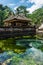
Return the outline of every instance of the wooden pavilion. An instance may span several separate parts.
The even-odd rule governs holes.
[[[4,26],[2,27],[0,27],[0,38],[6,38],[19,36],[26,36],[30,35],[34,36],[36,34],[36,30],[35,26],[32,26],[31,23],[32,20],[28,18],[24,17],[26,16],[19,15],[13,16],[13,15],[8,18],[4,20]]]
[[[4,20],[4,26],[15,27],[23,27],[24,26],[25,27],[30,25],[30,23],[32,20],[25,17],[26,16],[19,15],[13,16],[15,15],[11,15],[10,17]]]

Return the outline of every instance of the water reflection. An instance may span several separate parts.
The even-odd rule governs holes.
[[[25,49],[27,50],[25,52],[20,54],[19,52],[19,54],[15,53],[12,51],[8,51],[0,54],[0,62],[4,63],[8,65],[29,65],[27,64],[32,65],[43,65],[43,52],[42,52],[39,50],[33,47],[29,49]]]
[[[24,51],[28,48],[30,48],[34,47],[43,51],[43,40],[30,39],[22,39],[18,40],[12,39],[6,39],[8,40],[4,40],[0,42],[0,52],[7,51],[11,50],[17,53],[26,52]]]
[[[4,52],[2,53],[0,53],[0,63],[3,63],[1,64],[5,63],[5,65],[43,65],[43,52],[38,48],[41,48],[42,44],[43,46],[43,41],[41,40],[34,40],[30,39],[26,40],[27,39],[23,40],[19,40],[17,41],[16,39],[16,44],[13,39],[13,43],[11,39],[10,38],[11,41],[7,40],[6,42],[6,40],[3,42],[2,49]],[[10,44],[9,45],[9,43],[10,43]],[[1,49],[0,48],[0,50],[1,50]]]

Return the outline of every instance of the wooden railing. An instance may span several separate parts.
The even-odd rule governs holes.
[[[36,28],[34,27],[13,27],[15,28],[9,27],[0,27],[0,38],[4,38],[5,37],[6,38],[18,36],[23,36],[32,35],[32,36],[36,34]]]

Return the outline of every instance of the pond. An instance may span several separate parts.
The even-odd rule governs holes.
[[[9,51],[8,49],[6,50],[2,53],[0,53],[0,65],[2,64],[3,65],[43,65],[43,52],[42,48],[43,44],[43,40],[39,40],[29,39],[24,39],[20,40],[16,40],[16,44],[13,44],[14,48],[11,49],[11,47]],[[3,47],[8,48],[10,46],[6,47],[5,46]],[[13,51],[13,49],[14,49],[14,50]],[[22,50],[22,51],[21,52],[21,50]]]

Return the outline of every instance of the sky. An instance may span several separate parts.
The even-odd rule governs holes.
[[[6,6],[10,7],[13,11],[17,9],[16,8],[22,5],[27,7],[27,10],[31,13],[37,9],[42,7],[43,5],[43,0],[0,0],[0,4],[3,4],[4,6],[8,5]]]

